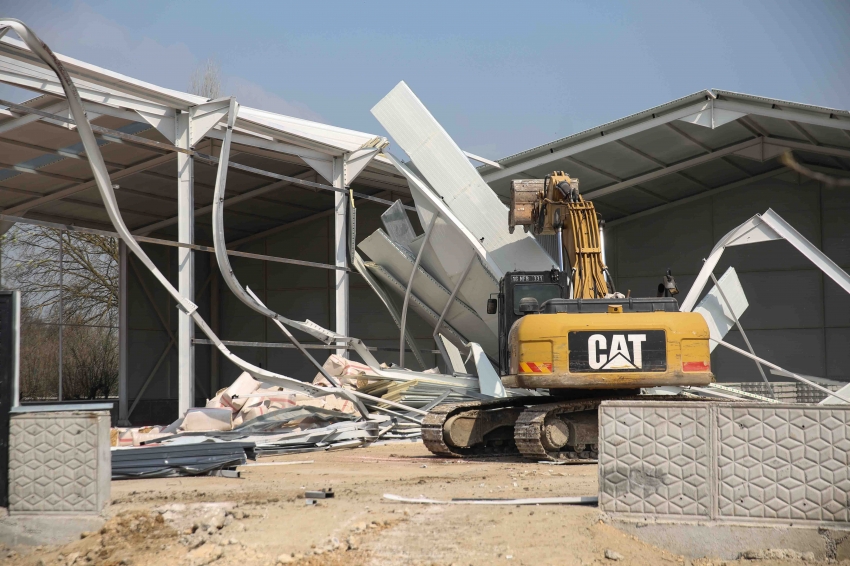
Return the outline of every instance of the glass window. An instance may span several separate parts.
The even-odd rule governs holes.
[[[514,286],[513,293],[514,304],[513,306],[515,315],[520,315],[519,306],[521,299],[531,297],[537,299],[539,305],[550,299],[561,297],[561,290],[559,286],[554,284],[522,284]]]

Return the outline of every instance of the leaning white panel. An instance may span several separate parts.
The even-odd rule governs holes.
[[[735,319],[740,319],[749,305],[734,267],[730,267],[718,281],[722,294],[715,285],[693,310],[704,317],[708,325],[711,338],[720,341],[735,324]],[[715,350],[717,342],[710,342],[710,351]],[[731,304],[731,311],[726,300]]]
[[[422,180],[390,154],[386,154],[391,163],[407,178],[420,220],[423,226],[429,225],[434,215],[439,213],[439,217],[433,225],[428,245],[424,251],[421,264],[448,288],[453,289],[464,273],[473,254],[477,257],[461,288],[458,296],[478,313],[479,317],[495,329],[496,315],[487,315],[486,304],[491,294],[498,292],[498,282],[503,273],[483,246],[459,220],[444,202],[431,192]]]
[[[373,114],[411,159],[436,192],[477,239],[483,239],[482,244],[502,271],[521,270],[531,271],[551,269],[555,264],[530,234],[521,231],[510,234],[507,228],[508,210],[469,162],[466,156],[405,83],[401,82],[371,110]]]

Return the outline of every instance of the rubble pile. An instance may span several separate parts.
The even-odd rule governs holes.
[[[477,378],[470,378],[468,387],[444,383],[436,370],[427,371],[428,379],[417,378],[406,381],[393,381],[377,375],[366,365],[332,354],[322,366],[345,390],[365,393],[373,398],[363,400],[369,412],[367,419],[360,414],[352,401],[337,395],[315,397],[258,381],[244,372],[229,387],[219,390],[203,407],[193,408],[168,426],[158,427],[116,428],[112,430],[113,462],[113,479],[210,474],[237,466],[257,457],[315,451],[361,447],[380,441],[415,441],[421,438],[422,411],[442,402],[454,402],[485,397],[478,391]],[[319,372],[312,383],[320,387],[333,387]]]

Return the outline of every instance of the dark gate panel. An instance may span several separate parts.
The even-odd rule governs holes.
[[[13,400],[13,366],[15,339],[14,310],[14,293],[10,291],[0,291],[0,507],[8,507],[9,451],[10,413]]]

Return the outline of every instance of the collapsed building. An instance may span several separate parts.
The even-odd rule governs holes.
[[[773,208],[841,267],[848,266],[847,190],[822,183],[784,167],[778,157],[789,149],[808,169],[840,176],[850,163],[849,112],[710,89],[477,168],[492,190],[488,211],[509,200],[511,179],[540,178],[559,168],[580,179],[582,194],[593,201],[605,222],[605,253],[617,290],[650,297],[669,268],[685,293],[719,237],[754,214]],[[399,363],[398,323],[406,311],[407,366],[421,370],[444,365],[434,336],[451,284],[426,253],[405,310],[406,277],[426,228],[412,197],[419,188],[392,161],[383,138],[240,106],[233,125],[223,224],[232,272],[273,310],[293,320],[310,320],[340,335],[360,337],[382,362]],[[231,350],[255,366],[301,379],[311,379],[316,370],[264,316],[250,311],[228,289],[213,258],[212,201],[217,161],[227,129],[227,105],[152,85],[59,55],[76,86],[92,124],[111,131],[98,136],[122,219],[165,278],[187,299]],[[0,80],[39,93],[38,97],[8,108],[0,129],[3,157],[3,226],[21,222],[79,229],[113,230],[83,154],[65,95],[54,74],[19,41],[6,36],[0,44]],[[189,407],[201,405],[242,373],[199,333],[145,267],[121,245],[119,422],[140,424],[169,422]],[[718,268],[734,265],[751,306],[745,318],[754,351],[786,369],[847,382],[848,295],[784,241],[729,249]],[[464,209],[445,201],[491,253],[512,239],[529,246],[520,256],[537,265],[556,261],[552,237],[508,236],[502,217],[478,213],[482,200]],[[496,336],[472,302],[485,300],[486,285],[471,293],[461,288],[459,305],[445,314],[441,332],[452,343],[478,342],[492,360]],[[712,367],[720,382],[755,382],[763,380],[753,361],[721,349],[712,354]],[[323,344],[295,329],[295,333],[318,359],[347,346]],[[736,328],[728,341],[745,347]],[[471,282],[480,280],[472,266]]]
[[[599,463],[601,510],[624,521],[743,522],[846,527],[847,465],[834,447],[847,445],[850,392],[847,348],[850,296],[847,174],[850,163],[850,113],[714,90],[699,93],[495,162],[462,151],[403,81],[371,110],[411,161],[396,158],[387,139],[243,107],[232,97],[210,100],[149,85],[51,52],[20,22],[0,20],[0,80],[41,94],[23,104],[0,100],[7,118],[0,122],[2,227],[20,223],[117,237],[120,242],[120,383],[115,417],[121,426],[151,422],[168,426],[114,431],[111,462],[95,441],[87,446],[98,480],[182,474],[230,473],[248,457],[361,446],[385,439],[419,439],[435,454],[468,456],[434,415],[460,407],[508,407],[514,397],[530,407],[545,395],[530,373],[551,373],[560,360],[526,363],[521,375],[505,376],[505,326],[494,316],[504,308],[504,275],[548,271],[556,282],[566,274],[561,238],[515,229],[518,185],[562,175],[599,207],[599,232],[593,219],[593,253],[600,255],[606,313],[619,314],[631,297],[683,295],[670,311],[700,320],[707,358],[697,364],[707,380],[710,367],[721,383],[644,388],[654,397],[598,399],[588,404],[587,443],[528,451],[516,441],[522,457]],[[10,470],[18,495],[12,508],[36,511],[47,488],[22,472],[34,467],[31,441],[40,409],[61,425],[61,435],[75,427],[109,430],[104,412],[89,426],[73,420],[103,408],[99,404],[62,415],[57,407],[17,409]],[[550,422],[542,409],[538,421],[513,420],[543,437]],[[524,316],[542,314],[535,297],[517,304]],[[647,490],[641,479],[669,473],[663,486]],[[109,497],[101,488],[88,510],[98,512]],[[595,503],[594,497],[558,498],[557,503]],[[791,379],[795,388],[790,399],[776,382]],[[7,331],[1,349],[10,358]],[[11,28],[23,41],[3,37]]]

